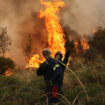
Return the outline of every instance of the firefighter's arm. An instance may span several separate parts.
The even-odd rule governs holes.
[[[69,62],[68,61],[70,55],[70,51],[66,51],[66,52],[63,62],[65,65]]]
[[[66,40],[65,47],[66,51],[65,56],[63,62],[66,66],[67,63],[70,55],[70,42],[68,38]]]
[[[37,69],[36,74],[39,76],[43,75],[45,70],[45,65],[46,67],[45,63],[40,64],[40,67]]]

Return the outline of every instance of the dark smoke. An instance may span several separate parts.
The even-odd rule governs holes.
[[[27,41],[27,34],[31,34],[32,36],[32,32],[27,32],[33,30],[34,27],[35,29],[34,30],[33,34],[35,35],[38,35],[35,33],[38,33],[37,28],[42,28],[40,27],[38,26],[38,23],[36,26],[36,28],[35,25],[37,23],[36,19],[36,18],[37,17],[31,15],[31,14],[36,11],[36,12],[39,11],[40,5],[39,0],[0,0],[0,27],[7,27],[8,33],[12,38],[12,44],[11,49],[9,53],[11,58],[15,60],[17,64],[21,66],[25,66],[26,62],[25,58],[26,56],[24,51],[25,47],[25,42],[26,44],[25,38]],[[41,26],[42,25],[43,28],[43,25],[41,24],[39,23],[40,25]],[[36,36],[36,40],[37,39],[39,38]],[[32,17],[36,17],[35,18],[34,18]],[[36,44],[34,47],[35,48]],[[35,21],[33,20],[35,19]],[[37,21],[39,22],[41,21]],[[34,37],[35,40],[35,36]],[[40,44],[40,41],[39,42]]]
[[[41,54],[43,48],[47,47],[48,45],[48,35],[45,25],[44,19],[40,19],[38,16],[38,15],[37,11],[36,14],[34,11],[31,16],[22,22],[20,26],[21,26],[21,32],[20,30],[19,34],[21,38],[20,41],[21,39],[21,43],[20,43],[23,49],[25,55],[30,58],[30,56],[32,56],[34,54]],[[27,47],[31,47],[31,50],[27,51]]]
[[[40,8],[40,0],[0,0],[0,27],[7,27],[8,31],[8,33],[12,38],[12,44],[10,52],[9,51],[11,57],[15,60],[18,65],[23,66],[26,64],[26,60],[25,59],[27,55],[29,57],[36,53],[41,53],[41,50],[45,47],[47,46],[47,34],[48,34],[45,28],[44,19],[39,19],[37,16],[37,14]],[[92,29],[93,29],[99,26],[105,27],[105,0],[64,0],[67,6],[62,12],[61,18],[63,18],[63,26],[69,26],[71,31],[69,32],[75,37],[79,35],[84,36],[82,35],[91,33]],[[30,47],[31,45],[32,47],[32,48]]]

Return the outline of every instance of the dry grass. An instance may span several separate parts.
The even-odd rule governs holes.
[[[94,64],[90,63],[88,64],[84,64],[83,61],[79,61],[77,65],[81,65],[77,70],[76,68],[73,72],[73,69],[69,69],[67,66],[67,69],[65,73],[63,88],[64,91],[63,94],[60,99],[59,103],[56,105],[105,105],[105,60],[101,59],[98,59]],[[0,101],[0,105],[46,105],[44,99],[45,94],[44,93],[44,89],[45,85],[42,77],[37,77],[35,71],[33,72],[31,72],[27,70],[15,70],[13,75],[9,77],[4,76],[0,76]],[[88,96],[89,96],[89,101],[87,101],[87,98]],[[89,95],[87,96],[86,98],[86,95]],[[41,97],[42,95],[43,97],[43,98]]]

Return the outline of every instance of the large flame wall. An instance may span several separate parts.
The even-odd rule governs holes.
[[[40,0],[41,3],[43,7],[41,9],[38,16],[40,17],[38,18],[44,18],[45,22],[45,25],[48,32],[48,45],[47,47],[51,50],[52,54],[53,57],[57,51],[62,51],[63,55],[65,52],[64,43],[65,45],[65,43],[63,30],[60,24],[59,23],[59,16],[58,18],[59,9],[60,7],[64,7],[65,5],[65,3],[61,0],[48,1],[46,2],[42,0]],[[39,55],[40,56],[39,54],[35,54],[29,61],[28,65],[26,66],[29,67],[38,67],[38,66],[41,62]]]

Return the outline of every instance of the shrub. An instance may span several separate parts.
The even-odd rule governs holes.
[[[104,56],[105,56],[104,53],[105,55],[105,29],[102,29],[100,26],[97,32],[96,32],[93,38],[94,39],[89,42],[91,44],[89,45],[95,48]]]
[[[92,61],[94,62],[97,58],[98,54],[98,52],[95,48],[91,47],[90,46],[90,50],[89,48],[84,54],[83,57],[85,58],[85,62]]]
[[[15,65],[14,61],[9,58],[1,57],[0,58],[0,74],[4,74],[7,69],[10,68],[8,69],[12,69],[16,66]]]

